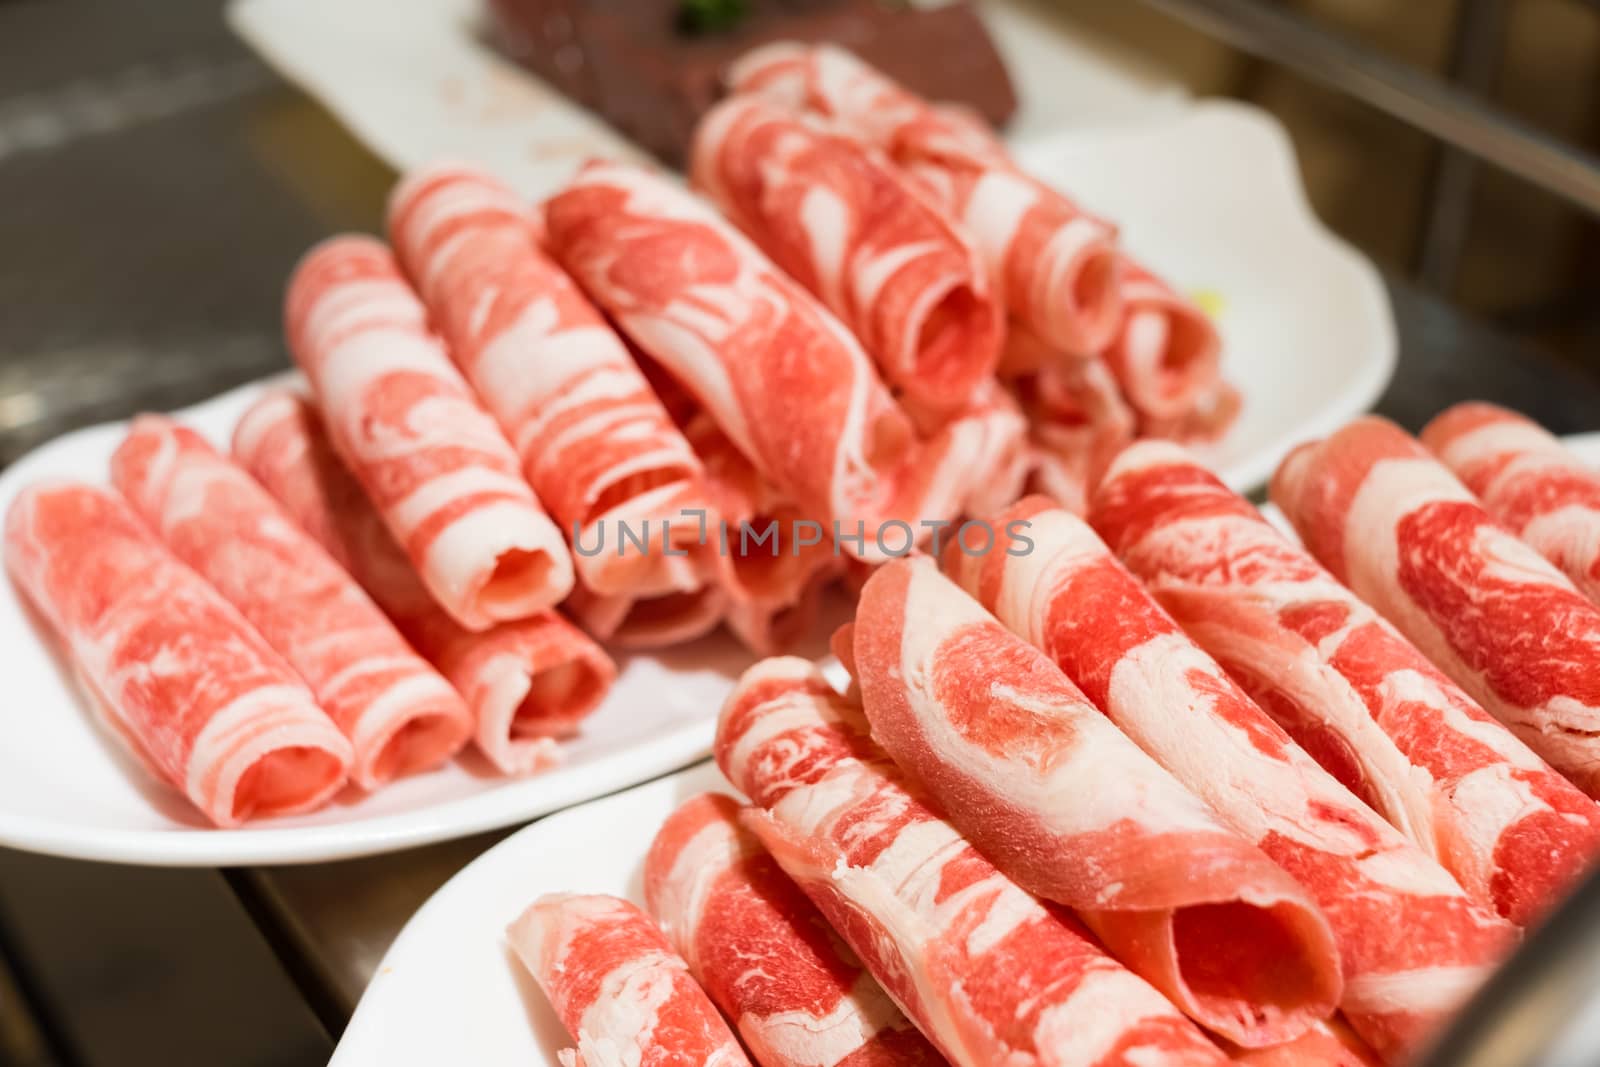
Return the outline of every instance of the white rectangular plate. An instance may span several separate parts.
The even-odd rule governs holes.
[[[566,762],[553,770],[523,780],[500,777],[471,751],[438,770],[401,780],[367,796],[351,787],[320,812],[221,830],[210,827],[179,793],[154,779],[99,722],[79,696],[52,641],[11,581],[0,578],[0,648],[6,649],[6,694],[0,708],[0,841],[2,845],[80,858],[158,865],[216,866],[320,861],[404,848],[513,824],[652,778],[701,758],[708,752],[715,718],[727,690],[751,657],[722,633],[670,652],[620,657],[618,683],[566,749]],[[71,433],[41,447],[0,474],[0,515],[23,485],[40,477],[68,477],[101,483],[127,424],[115,422]],[[177,417],[225,448],[234,423],[264,387],[250,385],[177,413]]]

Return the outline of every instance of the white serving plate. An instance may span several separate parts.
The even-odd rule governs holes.
[[[1261,485],[1294,441],[1329,432],[1373,403],[1393,373],[1397,341],[1385,289],[1373,265],[1323,228],[1308,205],[1289,138],[1276,120],[1260,109],[1223,100],[1189,104],[1175,86],[1097,43],[1071,36],[1044,8],[1021,0],[995,0],[983,8],[1011,67],[1023,105],[1012,130],[1011,144],[1027,167],[1119,225],[1129,249],[1184,291],[1209,297],[1224,336],[1224,373],[1244,394],[1243,415],[1222,443],[1205,456],[1232,486],[1246,491]],[[531,196],[548,195],[588,156],[638,154],[600,121],[492,51],[482,40],[478,0],[420,0],[397,6],[382,0],[233,0],[229,18],[247,42],[339,116],[358,137],[398,170],[452,157],[483,164]]]
[[[1129,80],[1087,45],[1047,38],[1039,14],[1018,0],[989,7],[1001,43],[1029,63],[1018,83],[1036,101],[1023,111],[1023,130],[1048,131],[1088,121],[1099,111],[1136,125],[1047,135],[1016,145],[1023,159],[1045,179],[1060,181],[1089,206],[1120,221],[1130,249],[1186,289],[1216,295],[1229,375],[1245,392],[1245,415],[1210,459],[1236,488],[1257,486],[1293,442],[1331,430],[1369,405],[1393,370],[1395,338],[1382,285],[1371,266],[1322,230],[1306,204],[1287,139],[1270,117],[1240,105],[1209,103],[1190,108],[1154,78]],[[318,861],[406,847],[515,823],[660,775],[706,754],[716,707],[746,657],[732,641],[717,637],[665,655],[627,658],[617,688],[572,745],[565,768],[510,783],[465,760],[362,799],[351,794],[322,812],[223,832],[205,827],[176,794],[152,781],[94,724],[8,582],[0,582],[0,633],[14,668],[0,723],[17,742],[0,749],[0,844],[84,858],[168,865],[219,865]],[[397,6],[380,0],[236,0],[229,15],[248,40],[321,99],[384,158],[401,167],[441,156],[467,158],[490,166],[532,194],[550,191],[587,155],[632,151],[600,123],[496,56],[475,37],[477,0],[422,0]],[[50,473],[100,481],[123,426],[110,423],[47,444],[0,475],[0,509],[23,481]],[[182,414],[220,443],[258,387],[245,387]],[[1049,92],[1051,85],[1084,89],[1082,94]]]
[[[1592,466],[1600,467],[1600,432],[1590,432],[1582,434],[1567,436],[1562,439],[1565,445],[1579,456],[1587,463]]]
[[[558,813],[512,835],[459,871],[409,920],[382,959],[336,1049],[330,1067],[421,1067],[446,1062],[468,1062],[484,1067],[535,1065],[557,1067],[556,1053],[571,1043],[539,989],[505,946],[503,928],[540,894],[563,891],[610,893],[642,904],[642,864],[650,843],[663,820],[687,798],[707,790],[736,793],[709,761],[626,791]],[[1564,439],[1585,460],[1600,465],[1600,432]],[[1582,1035],[1591,1035],[1600,1029],[1600,1020],[1587,1019]],[[1263,510],[1281,525],[1281,516],[1269,503]]]
[[[1277,121],[1256,107],[1209,99],[1176,116],[1116,130],[1064,134],[1016,147],[1023,166],[1077,198],[1085,207],[1119,224],[1124,246],[1181,291],[1204,297],[1223,335],[1223,375],[1244,393],[1242,415],[1219,444],[1200,453],[1232,487],[1245,491],[1261,486],[1294,443],[1328,434],[1372,405],[1394,372],[1397,342],[1386,291],[1373,264],[1324,228],[1309,207],[1289,137]]]
[[[274,67],[325,105],[373,152],[400,171],[445,157],[482,164],[529,195],[547,195],[563,184],[576,165],[591,156],[638,157],[641,153],[597,118],[498,53],[489,42],[483,0],[230,0],[226,14],[233,29]],[[1049,0],[985,0],[982,9],[996,42],[1010,62],[1020,106],[1011,128],[1021,136],[1048,134],[1070,126],[1132,121],[1182,110],[1188,95],[1176,79],[1115,44],[1071,34]]]
[[[572,1044],[539,989],[506,946],[503,930],[535,897],[557,891],[608,893],[642,904],[642,866],[648,847],[663,820],[686,798],[707,790],[733,791],[710,762],[546,818],[499,843],[453,876],[408,922],[381,961],[335,1051],[330,1067],[404,1067],[460,1063],[483,1067],[557,1066],[556,1053]]]
[[[672,771],[706,755],[723,697],[751,657],[733,639],[719,634],[665,654],[621,656],[616,686],[567,748],[565,765],[528,779],[503,779],[470,751],[439,770],[402,780],[368,796],[350,787],[326,809],[222,831],[207,824],[179,793],[154,779],[108,732],[78,694],[48,635],[10,580],[0,579],[0,642],[7,668],[0,708],[0,773],[0,845],[79,858],[155,865],[212,866],[313,862],[399,849],[517,823]],[[74,432],[42,446],[0,474],[0,514],[22,485],[39,477],[64,476],[102,483],[126,423],[111,423]],[[176,415],[224,448],[236,419],[267,385],[263,383],[239,388]]]

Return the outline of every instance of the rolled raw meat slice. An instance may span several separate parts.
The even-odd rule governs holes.
[[[623,649],[644,650],[667,648],[692,641],[713,631],[723,619],[727,598],[721,589],[711,586],[653,596],[599,595],[580,585],[563,606],[585,630],[599,640]]]
[[[1462,403],[1437,416],[1423,431],[1421,440],[1479,498],[1488,513],[1551,561],[1593,602],[1600,604],[1600,474],[1537,423],[1512,411],[1485,403]]]
[[[1382,1062],[1354,1032],[1344,1020],[1337,1016],[1318,1023],[1294,1042],[1258,1050],[1230,1050],[1233,1062],[1251,1067],[1375,1067]]]
[[[718,580],[730,601],[758,614],[798,603],[825,572],[835,570],[839,562],[829,529],[822,523],[810,520],[760,475],[706,413],[697,410],[688,419],[684,432],[704,464],[717,524],[706,531],[709,551],[716,564]]]
[[[730,632],[748,649],[757,656],[772,656],[792,650],[811,634],[816,627],[826,589],[833,575],[833,571],[820,571],[787,602],[764,602],[729,599],[723,620]]]
[[[865,584],[854,624],[851,666],[874,737],[914,781],[931,794],[965,836],[1022,888],[1076,911],[1115,955],[1205,1027],[1243,1046],[1257,1047],[1289,1041],[1335,1009],[1340,994],[1339,957],[1331,931],[1308,893],[1258,849],[1221,824],[1201,802],[1117,730],[1042,653],[1004,628],[923,556],[886,563]]]
[[[720,768],[762,810],[746,812],[746,824],[856,953],[889,995],[956,1067],[1111,1067],[1216,1065],[1227,1059],[1154,988],[1110,958],[1081,925],[1062,910],[1040,903],[1001,873],[907,786],[894,764],[873,744],[858,710],[846,705],[811,664],[791,657],[762,661],[745,673],[723,709],[714,750]]]
[[[730,69],[729,82],[735,91],[761,95],[784,107],[816,114],[853,136],[881,149],[923,185],[935,204],[964,227],[985,259],[997,291],[1010,311],[1050,344],[1074,353],[1098,352],[1110,342],[1121,320],[1120,264],[1111,227],[1083,211],[1066,196],[1023,173],[982,121],[956,109],[931,106],[842,49],[823,44],[802,49],[788,44],[757,50]]]
[[[1532,548],[1496,524],[1471,494],[1412,438],[1387,420],[1366,416],[1319,443],[1303,446],[1285,459],[1272,479],[1271,494],[1315,557],[1358,596],[1378,610],[1440,668],[1551,765],[1592,797],[1600,795],[1600,672],[1593,668],[1600,654],[1600,610]]]
[[[160,778],[177,788],[215,825],[231,828],[251,818],[309,811],[327,802],[343,785],[351,759],[350,745],[292,669],[210,585],[171,555],[125,503],[110,492],[81,483],[60,481],[31,484],[14,497],[6,515],[5,563],[13,579],[60,639],[73,669],[107,721]]]
[[[1122,264],[1116,249],[1115,227],[1092,215],[1061,192],[1023,172],[987,130],[965,116],[940,107],[900,132],[892,152],[907,174],[919,182],[931,199],[969,232],[987,263],[996,289],[1012,315],[1050,345],[1070,353],[1098,353],[1113,341],[1123,317]]]
[[[562,600],[573,585],[573,568],[564,540],[524,480],[514,451],[488,413],[482,409],[428,327],[424,307],[405,282],[386,247],[369,237],[343,236],[324,241],[303,258],[290,281],[285,314],[289,348],[316,392],[334,448],[358,479],[435,599],[465,628],[483,631],[498,621],[528,617]]]
[[[1404,1059],[1462,1004],[1514,942],[1515,928],[1475,901],[1438,865],[1326,773],[1203,652],[1191,642],[1084,522],[1042,498],[1029,498],[989,521],[1001,534],[1000,543],[986,555],[947,552],[946,562],[963,586],[992,608],[1008,627],[1042,649],[1120,729],[1212,807],[1222,819],[1290,872],[1320,905],[1338,940],[1345,982],[1340,1007],[1356,1031],[1388,1062]]]
[[[198,434],[162,416],[137,417],[111,461],[112,483],[177,556],[207,579],[304,679],[325,711],[351,742],[354,756],[349,776],[368,790],[396,777],[436,766],[454,754],[472,734],[473,717],[455,690],[408,643],[338,563],[288,517],[274,499],[246,471],[218,453]]]
[[[921,465],[914,428],[877,376],[870,360],[847,330],[705,203],[671,185],[667,179],[636,166],[592,163],[545,206],[550,246],[557,258],[641,348],[681,381],[756,469],[804,512],[825,521],[873,526],[889,518],[912,520],[931,514],[916,493],[929,487],[914,478]]]
[[[1175,619],[1329,772],[1448,869],[1467,890],[1519,925],[1526,925],[1563,897],[1600,852],[1600,807],[1556,773],[1483,710],[1390,625],[1269,523],[1256,509],[1174,445],[1144,441],[1121,454],[1094,496],[1091,523]]]
[[[1142,419],[1171,424],[1206,406],[1219,383],[1221,344],[1215,324],[1198,305],[1174,291],[1170,285],[1139,264],[1124,255],[1121,281],[1124,315],[1120,328],[1102,355],[1128,401]]]
[[[534,245],[531,208],[495,179],[469,168],[448,165],[415,172],[395,188],[389,207],[389,228],[399,260],[418,288],[451,355],[519,453],[529,483],[575,545],[599,549],[576,554],[576,566],[586,585],[596,593],[646,595],[693,589],[702,582],[692,554],[676,554],[697,547],[694,511],[707,511],[701,466],[622,342],[568,276]]]
[[[1011,502],[1021,493],[1028,471],[1030,456],[1027,446],[1027,421],[1014,399],[997,381],[990,379],[981,384],[969,399],[969,407],[926,438],[919,452],[920,463],[901,480],[902,493],[921,502],[912,543],[923,540],[922,531],[933,529],[950,516],[981,513]],[[892,519],[880,524],[878,533],[887,536],[897,521]],[[906,554],[893,548],[905,538],[892,541],[886,555]]]
[[[507,938],[516,955],[540,986],[577,1046],[560,1054],[563,1067],[749,1067],[750,1063],[714,1005],[651,919],[630,902],[603,895],[548,894],[534,902],[507,930]]]
[[[792,111],[814,113],[834,121],[850,135],[869,143],[884,146],[892,144],[897,130],[926,114],[928,103],[846,50],[835,46],[782,41],[752,49],[729,66],[724,79],[732,92],[761,95]]]
[[[1025,324],[1013,318],[1008,323],[1000,360],[996,369],[997,378],[1008,384],[1015,384],[1036,374],[1040,369],[1061,362],[1073,362],[1097,358],[1092,355],[1065,353],[1053,347],[1033,333]]]
[[[1168,419],[1140,418],[1138,428],[1139,436],[1164,439],[1191,445],[1202,445],[1219,440],[1238,418],[1243,406],[1243,396],[1239,390],[1225,381],[1216,381],[1211,389],[1196,398],[1195,406],[1186,413]]]
[[[824,589],[841,568],[842,559],[824,524],[810,520],[772,488],[702,412],[694,416],[686,432],[703,459],[719,522],[709,531],[711,555],[717,566],[717,579],[724,596],[724,621],[730,631],[756,655],[772,655],[792,648],[814,628]]]
[[[703,794],[684,803],[662,826],[645,861],[645,891],[648,907],[698,981],[731,1021],[757,1062],[766,1067],[944,1067],[946,1061],[906,1019],[809,901],[739,821],[740,803],[725,795]]]
[[[233,457],[276,498],[290,516],[366,589],[413,645],[451,682],[475,715],[474,739],[479,749],[504,774],[525,774],[547,767],[561,756],[553,739],[570,734],[601,701],[615,677],[616,667],[600,647],[552,610],[476,633],[462,628],[436,604],[358,484],[335,455],[316,412],[301,398],[282,390],[264,395],[235,425]]]
[[[1106,365],[1097,359],[1052,363],[1013,384],[1030,416],[1031,478],[1038,488],[1078,515],[1086,511],[1088,493],[1107,465],[1134,438],[1135,420]]]
[[[944,413],[963,407],[974,389],[994,371],[1004,334],[1004,312],[992,295],[986,267],[967,238],[874,148],[829,130],[811,116],[794,113],[757,94],[726,98],[699,122],[693,144],[691,180],[784,269],[848,325],[876,360],[886,380],[913,402]]]

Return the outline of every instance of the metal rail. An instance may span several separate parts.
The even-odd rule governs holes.
[[[1450,291],[1467,243],[1478,176],[1482,166],[1478,159],[1454,147],[1436,145],[1416,257],[1416,271],[1420,282],[1439,292]],[[1452,82],[1473,93],[1489,94],[1501,65],[1506,0],[1465,0],[1459,5],[1448,73]]]
[[[1593,875],[1541,926],[1533,931],[1517,951],[1481,988],[1418,1067],[1506,1067],[1510,1065],[1561,1065],[1594,1062],[1593,1012],[1597,973],[1600,969],[1600,876]],[[1575,1017],[1588,1024],[1580,1034],[1571,1031]],[[1574,1050],[1574,1040],[1588,1048]]]
[[[1376,54],[1293,13],[1255,0],[1145,0],[1146,3],[1250,54],[1291,69],[1311,79],[1355,97],[1448,144],[1492,164],[1600,216],[1600,158],[1554,138],[1503,111],[1424,72]]]

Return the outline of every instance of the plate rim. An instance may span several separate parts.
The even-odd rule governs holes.
[[[1272,443],[1229,463],[1220,463],[1208,445],[1195,448],[1197,456],[1218,472],[1224,483],[1245,494],[1264,487],[1278,464],[1297,442],[1328,435],[1353,418],[1372,409],[1392,380],[1399,363],[1399,333],[1388,289],[1375,263],[1321,220],[1311,203],[1289,133],[1271,112],[1248,102],[1225,97],[1194,97],[1185,110],[1118,125],[1066,130],[1028,139],[1013,146],[1018,158],[1033,171],[1030,159],[1092,140],[1138,139],[1159,141],[1177,129],[1216,124],[1230,131],[1236,143],[1251,144],[1268,166],[1261,171],[1263,184],[1282,196],[1295,230],[1294,242],[1315,248],[1325,257],[1324,270],[1336,270],[1347,277],[1367,318],[1361,332],[1370,333],[1366,359],[1311,416],[1296,422],[1291,441]],[[1252,401],[1247,385],[1241,385],[1247,404]]]
[[[64,858],[157,867],[209,868],[248,865],[298,865],[387,853],[520,824],[673,772],[704,758],[711,750],[716,717],[709,713],[583,763],[579,768],[556,766],[553,773],[572,772],[558,779],[547,773],[498,781],[490,788],[400,811],[362,815],[323,824],[274,825],[272,821],[229,828],[196,825],[155,828],[119,828],[61,819],[33,804],[22,810],[0,811],[0,846]],[[0,506],[6,506],[23,485],[73,469],[71,464],[51,465],[54,453],[71,451],[77,443],[127,426],[133,416],[71,429],[39,444],[0,471]],[[301,380],[292,369],[247,382],[170,412],[176,419],[192,419],[195,410],[242,401],[246,397]],[[0,577],[35,641],[16,656],[51,656],[50,635],[39,630],[39,620],[28,618],[26,597],[6,573]],[[63,691],[94,730],[101,728],[95,713],[69,685]],[[105,478],[78,470],[66,476],[103,484]],[[131,766],[121,769],[130,774],[145,773]],[[152,788],[171,788],[153,780]]]
[[[670,790],[689,778],[715,769],[716,779],[705,791],[719,791],[738,798],[740,794],[727,782],[712,759],[704,758],[667,773],[562,809],[522,828],[483,851],[449,877],[408,918],[379,959],[334,1048],[328,1067],[354,1067],[367,1061],[356,1059],[363,1053],[361,1044],[351,1044],[352,1034],[358,1042],[366,1039],[367,1017],[379,1011],[374,994],[387,970],[394,966],[396,957],[409,951],[412,943],[425,936],[431,912],[449,909],[454,894],[462,892],[469,883],[493,875],[499,867],[509,864],[526,850],[532,850],[542,837],[560,834],[569,822],[583,821],[595,814],[591,809],[624,804],[645,790]],[[514,915],[504,918],[508,924]]]

